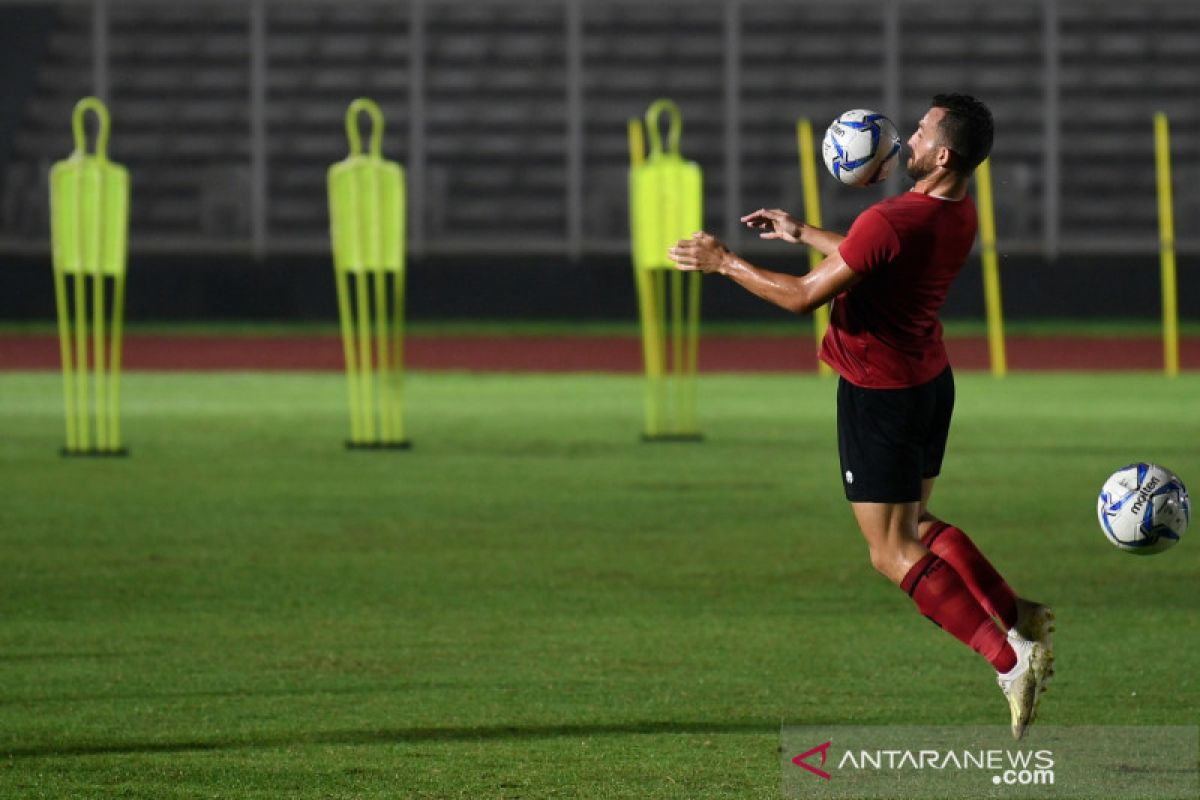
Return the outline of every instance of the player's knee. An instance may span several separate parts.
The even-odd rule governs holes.
[[[891,577],[896,559],[896,554],[893,549],[886,546],[872,546],[869,551],[871,563],[875,570],[886,577]]]

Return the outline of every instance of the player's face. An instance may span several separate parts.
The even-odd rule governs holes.
[[[931,174],[936,167],[936,159],[939,148],[941,147],[939,125],[945,114],[945,109],[934,107],[928,110],[907,143],[911,154],[906,165],[907,175],[914,180],[920,180]]]

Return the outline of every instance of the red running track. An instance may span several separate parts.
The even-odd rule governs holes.
[[[410,369],[518,372],[552,372],[563,371],[636,373],[642,370],[640,341],[630,337],[472,336],[418,336],[407,339],[407,364]],[[130,335],[125,340],[124,370],[342,370],[342,345],[337,337],[161,336]],[[1008,365],[1014,370],[1159,370],[1162,365],[1161,341],[1151,338],[1011,337],[1007,340]],[[776,372],[811,371],[816,363],[812,340],[800,335],[793,337],[704,337],[700,350],[700,369],[707,372]],[[52,370],[60,368],[58,338],[41,335],[0,335],[0,370]],[[954,338],[947,342],[953,364],[960,370],[980,370],[989,368],[987,344],[984,338]],[[1181,362],[1183,369],[1200,369],[1200,336],[1181,341]]]

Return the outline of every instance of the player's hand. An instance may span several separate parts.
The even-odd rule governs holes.
[[[766,239],[776,239],[791,243],[799,243],[804,224],[781,209],[760,209],[742,217],[741,221],[751,228],[762,231],[759,238]]]
[[[704,273],[718,272],[724,260],[730,253],[723,243],[710,234],[702,231],[693,234],[691,238],[681,240],[667,252],[678,269],[685,271],[696,271]]]

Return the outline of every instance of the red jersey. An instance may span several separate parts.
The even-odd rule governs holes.
[[[977,229],[976,207],[969,195],[958,201],[951,201],[911,191],[882,200],[860,214],[837,249],[848,266],[865,277],[832,301],[830,323],[818,356],[851,383],[864,388],[901,388],[921,385],[938,376],[948,364],[938,313],[951,285],[961,269],[974,243]]]

